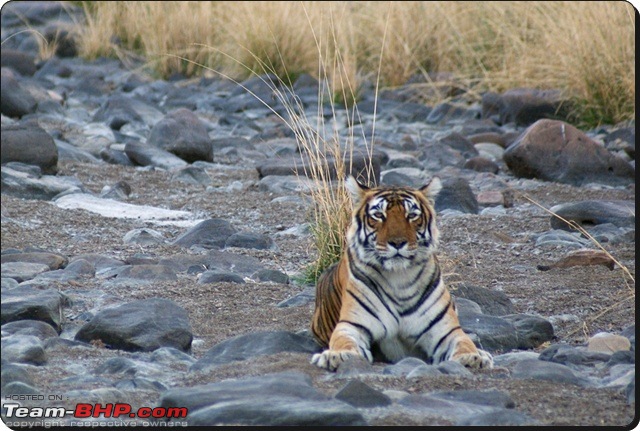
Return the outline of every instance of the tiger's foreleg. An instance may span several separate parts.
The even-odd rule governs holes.
[[[477,348],[469,336],[464,332],[460,326],[459,319],[453,304],[449,299],[449,295],[446,291],[443,295],[447,304],[443,313],[438,316],[440,319],[431,330],[420,339],[420,346],[425,353],[431,358],[434,364],[448,360],[456,361],[469,368],[493,368],[493,359],[490,353]]]
[[[347,321],[340,321],[336,326],[331,336],[329,343],[329,348],[321,353],[314,354],[311,360],[311,363],[328,370],[335,371],[341,363],[358,356],[363,357],[371,363],[373,361],[370,349],[370,343],[368,330],[362,326],[356,323]]]

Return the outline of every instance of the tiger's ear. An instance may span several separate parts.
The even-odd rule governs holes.
[[[361,200],[363,198],[364,194],[369,188],[356,180],[352,175],[348,175],[345,181],[345,185],[347,189],[350,193],[355,204],[358,204]]]
[[[433,203],[435,203],[436,197],[442,188],[442,183],[439,177],[433,177],[426,185],[419,189],[427,199]]]

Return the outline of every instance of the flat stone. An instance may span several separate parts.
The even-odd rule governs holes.
[[[595,335],[588,340],[588,350],[594,352],[600,352],[611,353],[619,351],[626,351],[630,350],[631,344],[628,338],[623,336],[609,333],[602,332]]]

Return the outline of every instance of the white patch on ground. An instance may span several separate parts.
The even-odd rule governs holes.
[[[80,209],[95,213],[107,218],[115,218],[134,219],[140,221],[148,221],[154,224],[161,225],[172,225],[182,227],[190,227],[202,221],[200,218],[196,220],[193,213],[186,211],[172,210],[143,205],[135,205],[114,200],[101,198],[87,194],[81,193],[75,193],[60,197],[53,202],[58,207],[64,209]]]

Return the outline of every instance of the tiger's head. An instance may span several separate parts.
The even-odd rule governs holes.
[[[406,187],[366,187],[351,176],[346,180],[346,185],[352,196],[354,207],[351,224],[347,233],[348,248],[364,263],[389,271],[403,270],[413,265],[421,265],[437,250],[439,235],[435,220],[435,198],[442,187],[440,179],[435,177],[426,185],[418,189]]]

